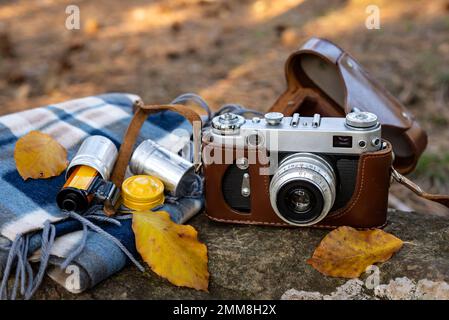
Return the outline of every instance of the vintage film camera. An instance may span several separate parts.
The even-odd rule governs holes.
[[[345,225],[361,228],[380,227],[386,223],[390,170],[393,159],[391,145],[381,139],[381,126],[376,115],[368,112],[351,112],[344,118],[326,118],[316,114],[312,117],[302,117],[298,114],[285,118],[282,113],[272,112],[266,114],[264,118],[245,119],[239,115],[228,113],[214,117],[211,128],[203,135],[203,163],[205,176],[206,212],[211,219],[222,222],[282,226],[307,226],[330,227]]]

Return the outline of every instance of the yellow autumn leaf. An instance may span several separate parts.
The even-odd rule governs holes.
[[[182,225],[172,222],[168,213],[163,211],[157,212],[137,212],[133,213],[133,222],[132,226],[136,240],[136,248],[144,260],[156,274],[165,278],[175,285],[193,288],[199,290],[208,291],[208,285],[209,279],[207,249],[206,245],[198,241],[197,232],[191,225]]]
[[[367,267],[378,262],[384,262],[390,259],[390,257],[402,247],[403,243],[400,239],[379,229],[360,231],[350,227],[344,226],[332,231],[324,238],[316,249],[312,257],[307,262],[320,272],[327,276],[349,278],[357,278],[365,271]]]
[[[67,152],[63,146],[62,146],[49,135],[38,131],[32,131],[19,139],[16,144],[14,154],[17,169],[22,178],[26,180],[29,178],[37,179],[42,178],[44,179],[60,175],[67,167],[68,163],[67,158]]]

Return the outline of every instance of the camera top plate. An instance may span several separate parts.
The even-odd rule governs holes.
[[[238,119],[232,115],[226,117],[238,120],[238,125],[224,130],[213,123],[212,128],[207,134],[214,137],[208,140],[215,145],[230,147],[234,146],[240,148],[261,148],[276,152],[304,152],[338,154],[350,154],[357,155],[362,153],[378,151],[382,148],[381,137],[381,128],[376,115],[366,112],[351,112],[345,118],[335,117],[322,117],[317,114],[312,117],[300,117],[299,113],[289,117],[285,117],[280,113],[267,113],[264,118],[243,119],[240,115]]]

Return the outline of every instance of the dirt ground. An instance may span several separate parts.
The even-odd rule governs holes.
[[[163,0],[158,1],[126,0],[67,1],[57,0],[0,0],[0,115],[74,98],[106,92],[117,91],[137,93],[148,103],[166,103],[183,92],[196,92],[203,96],[215,108],[226,102],[237,102],[248,107],[267,110],[285,87],[283,64],[289,54],[310,36],[324,37],[336,42],[351,53],[400,100],[407,105],[429,134],[429,146],[413,177],[431,191],[449,192],[449,111],[449,0],[332,0]],[[393,187],[393,193],[413,209],[444,214],[448,212],[439,207],[426,204],[401,188]],[[381,30],[369,30],[365,27],[366,7],[374,3],[380,8]],[[81,30],[68,30],[65,25],[68,16],[65,12],[67,6],[74,4],[80,8]]]

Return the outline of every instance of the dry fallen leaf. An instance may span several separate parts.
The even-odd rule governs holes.
[[[19,139],[16,144],[14,154],[17,169],[22,178],[26,180],[29,178],[37,179],[42,178],[44,179],[60,175],[66,168],[68,164],[67,157],[67,152],[64,147],[60,145],[57,141],[47,134],[37,131],[32,131]]]
[[[135,212],[133,215],[133,230],[135,234],[137,250],[145,261],[155,273],[167,279],[172,283],[178,286],[185,286],[199,290],[208,291],[208,283],[209,279],[207,249],[206,245],[199,242],[197,236],[197,232],[192,226],[186,225],[180,225],[172,222],[168,213],[162,211],[158,212]]]
[[[386,262],[396,252],[402,247],[403,242],[396,237],[379,229],[360,231],[350,227],[341,227],[332,231],[324,238],[316,249],[312,257],[307,262],[320,272],[327,276],[349,278],[357,278],[365,271],[367,267],[377,262]]]

